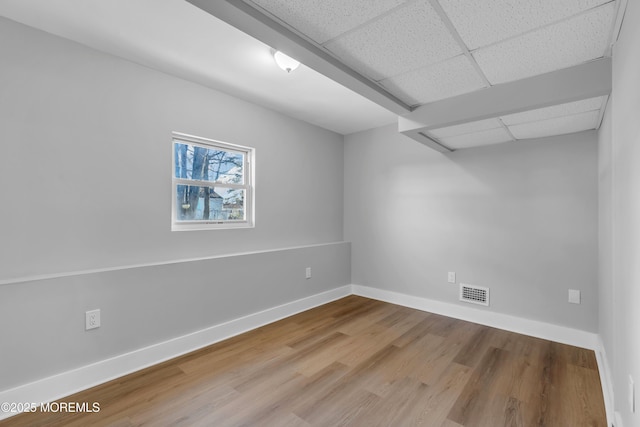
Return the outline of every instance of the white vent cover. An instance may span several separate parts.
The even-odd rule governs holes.
[[[489,288],[485,287],[477,286],[460,283],[460,295],[459,299],[462,301],[482,305],[489,306]]]

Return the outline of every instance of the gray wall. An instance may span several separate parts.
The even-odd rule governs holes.
[[[219,323],[350,283],[349,243],[339,243],[287,250],[283,248],[343,241],[343,137],[220,93],[96,51],[0,18],[0,127],[3,139],[0,160],[0,189],[3,202],[0,217],[0,391],[44,377],[211,326]],[[171,184],[171,130],[256,147],[256,225],[255,229],[178,232],[170,232]],[[102,328],[84,332],[84,311],[97,308],[102,309]],[[189,262],[175,261],[272,249],[265,253],[232,256]],[[116,270],[76,275],[78,271],[107,268]],[[304,280],[304,267],[313,268],[313,279]],[[153,265],[124,268],[138,263]],[[50,277],[36,281],[33,276]]]
[[[636,398],[636,412],[632,415],[628,403],[628,377],[632,376],[636,384],[636,395],[640,393],[640,313],[638,307],[640,296],[640,96],[640,54],[640,2],[629,0],[618,42],[613,49],[613,89],[609,107],[611,111],[600,134],[600,153],[610,153],[600,159],[601,212],[610,212],[613,227],[603,223],[600,266],[604,274],[600,285],[602,295],[600,332],[603,337],[613,375],[615,407],[621,418],[625,427],[640,425],[640,399]]]
[[[352,242],[352,283],[458,304],[458,286],[447,283],[447,271],[456,271],[458,282],[491,287],[491,310],[593,332],[597,329],[597,148],[595,132],[465,150],[446,155],[431,150],[398,133],[393,125],[347,136],[345,140],[345,239]],[[569,288],[582,290],[582,305],[567,303],[567,292]]]
[[[598,331],[604,346],[608,361],[613,361],[615,356],[614,339],[614,318],[613,314],[614,306],[613,271],[613,223],[612,200],[613,193],[612,184],[613,180],[612,157],[612,117],[613,103],[610,97],[603,121],[598,133],[598,142],[599,204],[598,208],[599,218],[598,263],[598,300],[599,326]]]
[[[347,284],[350,278],[350,245],[345,242],[295,249],[100,272],[10,284],[0,286],[0,391],[148,346]],[[100,307],[102,327],[92,331],[84,331],[84,312]],[[312,266],[312,278],[307,280],[304,273],[307,266]]]
[[[0,172],[4,204],[0,212],[0,235],[6,244],[0,245],[1,279],[32,275],[197,257],[342,240],[342,149],[342,136],[203,87],[137,65],[0,18],[0,126],[3,138]],[[256,147],[256,229],[200,232],[171,232],[171,132],[176,131]]]

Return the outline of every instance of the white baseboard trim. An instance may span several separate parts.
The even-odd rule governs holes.
[[[128,374],[165,361],[290,316],[347,296],[353,292],[350,284],[335,289],[287,303],[185,335],[62,373],[14,388],[0,392],[0,402],[31,403],[41,403],[54,401]],[[0,412],[0,420],[17,414]]]
[[[616,422],[616,415],[614,407],[614,401],[613,378],[611,374],[610,366],[603,342],[599,336],[598,339],[598,348],[595,352],[598,366],[603,394],[608,425],[614,425],[617,427],[621,426],[622,424]]]
[[[472,307],[467,307],[435,300],[359,285],[352,285],[353,293],[362,296],[454,318],[544,339],[594,350],[599,350],[599,340],[597,334],[575,329],[538,321],[480,309]]]

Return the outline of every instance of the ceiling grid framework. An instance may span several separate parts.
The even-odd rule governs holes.
[[[463,50],[464,55],[472,62],[472,64],[482,79],[486,86],[490,86],[490,83],[485,74],[473,57],[471,52],[454,25],[438,1],[439,0],[431,0],[431,4],[438,13],[445,24],[449,30]]]
[[[375,0],[371,1],[265,0],[243,0],[280,22],[415,109],[470,93],[486,91],[496,86],[566,69],[603,58],[610,47],[618,3],[614,0],[486,0],[475,2],[464,0]],[[483,128],[453,135],[433,127],[425,127],[412,135],[422,135],[451,150],[531,138],[535,138],[598,128],[607,97],[591,97],[587,111],[569,113],[563,108],[550,108],[547,113],[555,116],[519,123],[510,123],[508,115],[494,117],[491,128]],[[536,111],[540,105],[531,104]]]

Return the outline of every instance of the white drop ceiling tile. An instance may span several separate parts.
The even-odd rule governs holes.
[[[287,0],[252,0],[253,3],[259,6],[316,42],[321,44],[390,10],[404,2],[404,0],[299,0],[295,1]]]
[[[501,117],[502,121],[507,125],[511,125],[543,120],[571,115],[591,111],[598,110],[602,107],[603,97],[596,97],[588,99],[532,110],[508,115]]]
[[[381,81],[382,85],[411,105],[423,104],[477,90],[485,87],[484,82],[466,56],[460,55],[452,59],[399,76]]]
[[[499,41],[572,16],[578,13],[608,2],[609,0],[485,0],[478,1],[459,0],[439,0],[442,7],[469,49],[474,49],[494,43]]]
[[[615,3],[613,2],[594,9],[588,12],[566,21],[561,22],[491,46],[474,51],[473,55],[490,82],[496,84],[512,81],[565,68],[589,61],[603,56],[607,47],[607,42],[615,12]]]
[[[477,132],[492,129],[501,128],[502,126],[496,118],[491,118],[491,119],[469,122],[458,125],[429,130],[429,134],[437,138],[443,138],[465,134]]]
[[[518,139],[540,138],[549,136],[567,134],[586,130],[595,129],[598,125],[599,111],[592,111],[584,113],[540,121],[524,123],[508,126],[512,134]]]
[[[323,46],[351,67],[376,80],[394,76],[451,58],[463,52],[437,13],[426,0],[412,2],[379,19],[335,39]]]
[[[438,141],[450,148],[455,149],[469,148],[489,145],[511,141],[513,140],[506,130],[502,127],[500,128],[492,129],[488,130],[443,138],[438,138]]]

